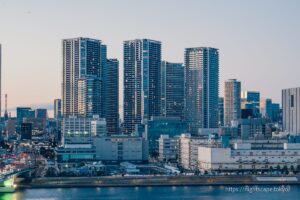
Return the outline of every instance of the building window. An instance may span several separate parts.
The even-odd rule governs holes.
[[[291,95],[291,100],[290,98],[291,102],[289,103],[291,103],[291,107],[294,107],[294,95]]]

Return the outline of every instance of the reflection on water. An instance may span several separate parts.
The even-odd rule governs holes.
[[[74,188],[64,188],[30,189],[18,190],[14,193],[0,194],[0,200],[73,200],[94,200],[103,199],[107,200],[126,199],[140,199],[144,200],[163,199],[167,200],[176,199],[187,199],[191,200],[195,199],[222,200],[257,200],[261,199],[268,200],[284,199],[288,200],[293,199],[297,199],[300,195],[300,186],[290,186],[289,192],[271,192],[267,193],[263,192],[259,192],[251,193],[243,191],[236,192],[228,191],[228,186],[181,186],[159,187],[152,187],[118,187]],[[258,186],[262,188],[264,187],[270,188],[275,186],[264,186]],[[242,186],[231,186],[234,187],[244,187]]]
[[[0,193],[0,200],[18,200],[23,199],[22,193],[21,193],[17,191],[18,192],[12,193]]]

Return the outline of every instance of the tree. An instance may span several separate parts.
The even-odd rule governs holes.
[[[290,170],[292,172],[295,174],[296,173],[295,169],[293,165],[291,165]]]
[[[280,171],[281,168],[280,165],[277,165],[276,168],[276,170]]]
[[[300,165],[297,165],[296,171],[299,172],[300,172]]]
[[[288,174],[288,168],[286,164],[282,169],[282,173]]]

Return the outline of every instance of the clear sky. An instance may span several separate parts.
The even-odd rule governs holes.
[[[51,107],[55,98],[61,98],[61,39],[81,36],[101,39],[108,47],[108,57],[120,59],[120,72],[122,76],[122,42],[129,39],[142,38],[148,38],[162,41],[163,59],[173,62],[183,62],[184,48],[202,46],[209,46],[218,48],[220,52],[220,95],[223,95],[224,80],[234,77],[242,81],[242,90],[256,90],[261,92],[261,96],[272,98],[277,102],[281,102],[281,88],[300,87],[300,21],[300,0],[294,0],[148,0],[18,0],[0,0],[0,42],[2,46],[3,57],[2,68],[2,98],[4,102],[4,93],[8,94],[8,107],[14,110],[16,106]]]

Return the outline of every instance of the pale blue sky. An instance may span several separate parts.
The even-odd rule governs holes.
[[[14,108],[18,105],[43,105],[52,104],[54,98],[59,98],[61,91],[61,39],[80,36],[101,39],[108,47],[108,56],[118,58],[122,69],[122,42],[129,39],[142,38],[149,38],[162,41],[163,59],[174,62],[183,62],[184,47],[208,46],[219,48],[220,52],[220,95],[223,95],[223,83],[225,79],[236,78],[242,81],[242,89],[261,91],[261,96],[273,98],[277,102],[281,101],[281,89],[300,86],[300,54],[300,1],[296,0],[209,0],[205,1],[197,0],[153,0],[149,1],[137,0],[36,0],[0,0],[0,42],[3,46],[2,83],[3,94],[8,92],[9,100],[9,107]]]

